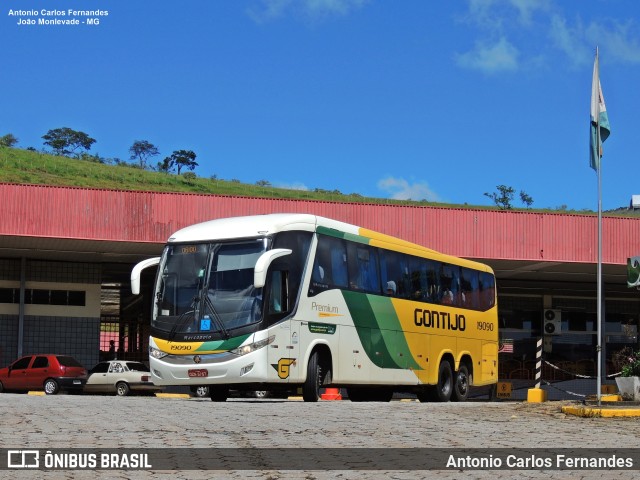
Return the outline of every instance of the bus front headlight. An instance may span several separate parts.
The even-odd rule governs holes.
[[[168,355],[168,353],[166,353],[158,349],[151,346],[149,346],[149,355],[156,359],[160,359]]]
[[[275,339],[275,335],[271,335],[266,339],[262,340],[246,345],[238,347],[229,352],[238,355],[245,355],[251,353],[272,343]]]

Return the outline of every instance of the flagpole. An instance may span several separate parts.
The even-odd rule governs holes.
[[[597,393],[598,405],[601,406],[602,364],[602,206],[601,183],[601,162],[599,162],[598,171],[598,242],[597,275],[597,364]],[[600,137],[599,130],[599,121],[597,126],[598,156],[599,154]]]
[[[597,169],[598,191],[597,242],[597,344],[597,396],[598,406],[601,406],[602,364],[602,203],[601,180],[601,148],[600,125],[600,102],[598,101],[596,115],[596,141],[598,162]],[[599,92],[599,63],[598,46],[596,49],[596,62],[598,85],[598,94]]]

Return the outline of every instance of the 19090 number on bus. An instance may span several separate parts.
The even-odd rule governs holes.
[[[494,324],[490,322],[486,322],[478,321],[477,324],[477,329],[483,331],[493,331],[494,329]]]

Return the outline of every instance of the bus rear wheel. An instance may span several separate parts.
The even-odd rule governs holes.
[[[455,376],[454,387],[452,393],[451,400],[454,401],[460,401],[458,402],[466,401],[469,393],[470,383],[470,379],[468,369],[466,365],[461,363],[458,371]]]
[[[453,374],[451,365],[448,361],[444,360],[440,363],[439,371],[438,382],[434,391],[435,398],[441,402],[446,402],[450,400],[453,390]]]
[[[438,375],[438,380],[436,385],[429,386],[419,392],[418,393],[418,399],[422,402],[429,401],[446,402],[450,400],[452,395],[454,386],[453,375],[451,365],[448,360],[442,360],[439,366]]]

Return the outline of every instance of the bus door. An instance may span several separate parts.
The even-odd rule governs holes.
[[[268,373],[268,380],[277,383],[285,383],[294,382],[298,375],[297,363],[299,354],[299,334],[300,322],[287,318],[292,312],[292,301],[290,289],[290,275],[288,270],[284,269],[273,268],[269,273],[268,291],[266,297],[266,317],[268,324],[272,325],[271,334],[275,335],[275,341],[269,346],[268,355],[269,368]]]
[[[268,355],[269,368],[268,379],[276,383],[287,383],[294,382],[299,375],[298,369],[299,345],[299,334],[300,322],[289,320],[274,326],[276,338],[274,342],[269,346]]]

